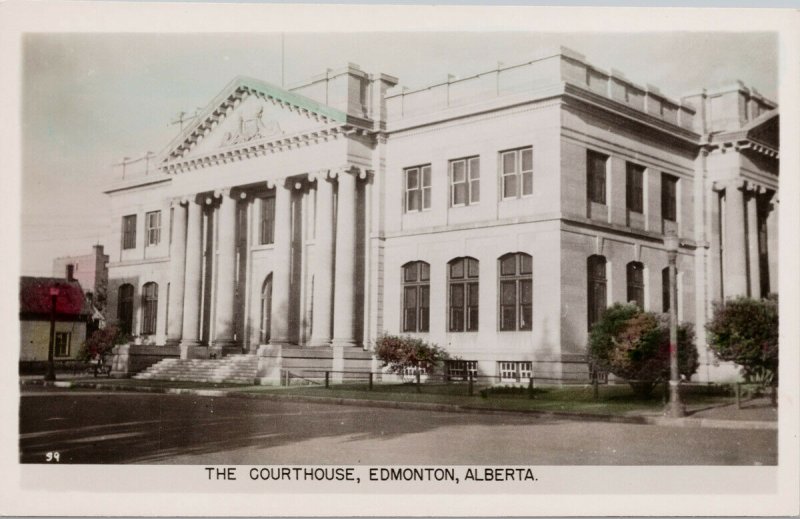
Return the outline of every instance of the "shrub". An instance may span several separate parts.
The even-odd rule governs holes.
[[[728,301],[715,303],[713,317],[706,327],[709,346],[720,360],[733,362],[741,366],[743,375],[748,382],[758,383],[764,386],[776,387],[778,383],[778,360],[779,356],[778,333],[778,302],[776,297],[760,300],[741,297]]]
[[[388,366],[390,373],[403,373],[407,367],[421,368],[432,374],[442,362],[450,358],[447,352],[434,344],[430,344],[418,338],[407,336],[396,336],[386,334],[377,339],[375,351],[377,358],[382,361],[384,367]]]
[[[596,367],[628,380],[635,393],[648,397],[656,384],[670,378],[669,327],[669,319],[667,315],[641,311],[636,305],[618,303],[608,308],[599,322],[594,325],[589,335],[589,352],[591,361]],[[691,323],[681,323],[678,328],[678,361],[680,374],[688,379],[696,372],[698,365],[698,356],[694,340],[694,332]]]
[[[83,344],[79,353],[79,358],[86,360],[102,359],[109,354],[114,346],[120,344],[127,342],[128,337],[124,335],[116,325],[109,325],[102,329],[95,330]]]

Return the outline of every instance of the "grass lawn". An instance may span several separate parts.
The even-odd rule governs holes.
[[[535,390],[533,399],[528,398],[527,391],[523,388],[516,394],[489,394],[485,398],[480,395],[483,387],[475,386],[473,396],[469,396],[467,384],[422,384],[418,393],[414,384],[375,384],[371,392],[366,384],[332,385],[329,389],[319,385],[294,386],[288,387],[266,386],[242,388],[244,392],[265,393],[304,396],[386,401],[419,402],[425,403],[458,405],[463,407],[505,410],[529,410],[624,415],[635,414],[657,414],[665,407],[661,392],[657,389],[649,399],[637,398],[627,385],[599,386],[599,399],[594,399],[592,386],[542,387]],[[733,397],[716,395],[688,389],[682,395],[689,411],[726,404],[734,402]]]
[[[245,393],[387,401],[456,405],[467,408],[478,408],[502,410],[527,410],[610,415],[628,415],[659,414],[664,407],[662,386],[657,387],[650,398],[642,398],[635,395],[627,384],[612,384],[599,386],[599,394],[596,400],[591,385],[553,386],[536,387],[533,399],[529,398],[527,388],[489,388],[475,383],[472,397],[468,393],[468,385],[464,383],[422,383],[418,389],[413,383],[400,384],[376,383],[370,391],[366,383],[358,382],[331,385],[327,390],[322,384],[294,385],[288,387],[247,385],[228,383],[206,383],[182,381],[144,380],[101,378],[72,379],[80,388],[80,383],[114,386],[118,388],[150,387],[188,389],[226,389]],[[701,409],[734,403],[734,397],[718,388],[683,386],[682,398],[689,412]]]

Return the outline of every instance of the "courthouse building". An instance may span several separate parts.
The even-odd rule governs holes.
[[[236,78],[160,153],[121,163],[108,193],[112,201],[108,316],[134,335],[150,357],[215,358],[247,354],[261,358],[261,378],[273,367],[303,366],[303,358],[334,368],[365,361],[381,333],[413,335],[434,342],[462,360],[448,365],[454,375],[470,371],[512,380],[534,373],[553,378],[585,377],[587,331],[608,304],[632,300],[648,311],[668,310],[665,232],[678,233],[678,318],[696,324],[701,379],[726,377],[706,349],[703,329],[715,300],[740,295],[759,297],[777,291],[778,105],[740,83],[672,99],[650,85],[636,85],[619,72],[599,69],[571,50],[561,48],[515,64],[410,90],[386,74],[369,74],[352,64],[285,89],[251,78]]]

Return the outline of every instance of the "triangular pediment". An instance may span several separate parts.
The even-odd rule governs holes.
[[[237,78],[222,91],[168,147],[165,155],[166,161],[205,155],[256,143],[290,138],[339,126],[347,122],[347,115],[340,111],[267,83],[247,78]]]

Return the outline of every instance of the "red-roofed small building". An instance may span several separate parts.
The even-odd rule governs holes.
[[[20,334],[21,340],[20,361],[46,361],[48,356],[52,302],[51,289],[57,289],[55,324],[55,337],[54,360],[75,359],[86,337],[88,317],[92,314],[91,307],[86,298],[78,280],[63,278],[22,276],[20,280]]]

